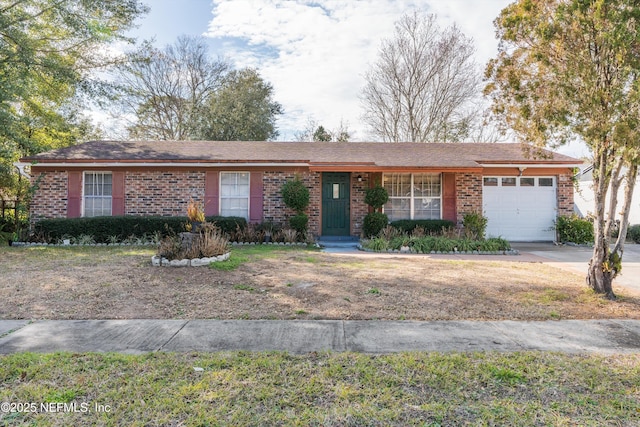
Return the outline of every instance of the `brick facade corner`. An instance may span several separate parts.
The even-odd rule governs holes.
[[[350,231],[352,236],[360,236],[362,232],[362,227],[364,218],[369,211],[369,206],[364,202],[366,190],[373,184],[369,173],[352,172],[351,177],[350,207],[351,213],[351,229]],[[357,177],[362,177],[360,182]]]
[[[33,173],[30,184],[35,185],[35,191],[31,199],[30,206],[30,220],[32,224],[40,219],[49,218],[65,218],[67,214],[68,180],[68,171],[55,170],[38,173]]]
[[[571,216],[574,212],[574,187],[573,174],[569,172],[567,173],[558,175],[557,186],[557,208],[558,216]]]
[[[456,187],[457,217],[458,224],[462,224],[464,215],[468,213],[483,213],[483,198],[482,175],[479,173],[456,173],[455,180]]]

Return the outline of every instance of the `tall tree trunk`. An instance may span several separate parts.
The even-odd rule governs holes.
[[[624,162],[621,155],[616,161],[616,163],[611,173],[609,192],[609,207],[605,221],[605,235],[609,238],[612,234],[612,227],[614,226],[616,219],[616,213],[618,201],[618,195],[621,184],[623,180],[623,176],[620,176]]]
[[[608,299],[616,299],[612,289],[613,271],[610,267],[609,260],[610,253],[608,236],[605,233],[605,203],[609,182],[607,170],[607,154],[605,148],[594,158],[593,179],[593,186],[595,202],[594,239],[594,248],[591,260],[590,259],[586,279],[587,284],[597,293],[605,294]]]
[[[626,172],[625,177],[626,184],[625,189],[624,200],[622,208],[622,216],[620,220],[620,226],[617,240],[611,255],[613,257],[617,254],[620,261],[621,261],[624,250],[624,245],[629,224],[629,217],[632,201],[633,194],[638,174],[638,163],[633,163]]]

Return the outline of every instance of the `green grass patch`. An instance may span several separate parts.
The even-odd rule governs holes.
[[[245,254],[232,251],[228,259],[224,261],[217,262],[213,262],[209,264],[209,268],[216,270],[223,271],[231,271],[237,269],[241,265],[249,261],[249,257]]]
[[[0,357],[0,402],[39,402],[89,403],[90,408],[100,405],[109,412],[21,413],[0,413],[0,425],[77,426],[100,425],[412,425],[636,425],[640,423],[640,403],[636,397],[640,386],[640,355],[571,355],[535,352],[515,353],[407,353],[387,355],[339,354],[313,353],[301,356],[277,353],[222,352],[209,354],[155,353],[142,355],[61,353],[53,354],[22,353]]]
[[[530,304],[536,304],[549,305],[557,302],[561,302],[569,300],[570,296],[563,292],[556,289],[546,288],[541,291],[531,292],[525,293],[523,297],[523,302]]]
[[[239,245],[233,247],[232,251],[236,251],[247,255],[265,258],[275,257],[284,252],[298,252],[302,253],[317,252],[321,249],[311,246],[297,246],[275,245]]]
[[[228,260],[220,262],[211,263],[209,267],[216,270],[227,271],[235,270],[241,265],[245,263],[267,258],[276,258],[284,253],[288,252],[297,251],[303,253],[310,251],[318,251],[312,247],[291,246],[269,245],[242,245],[240,246],[234,246],[231,251],[231,254]]]
[[[233,289],[237,290],[241,290],[250,292],[254,292],[255,290],[255,288],[245,284],[237,284],[233,286]]]

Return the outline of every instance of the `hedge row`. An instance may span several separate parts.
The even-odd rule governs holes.
[[[456,252],[500,252],[507,251],[511,249],[509,242],[501,238],[492,238],[484,240],[475,240],[464,238],[448,238],[439,236],[425,236],[408,238],[405,236],[400,236],[389,240],[382,237],[378,237],[364,242],[362,247],[375,251],[400,250],[404,245],[414,252],[420,253],[443,252],[441,253]]]
[[[139,238],[160,232],[164,235],[183,232],[188,221],[187,217],[134,216],[107,216],[105,217],[45,219],[36,223],[34,229],[34,235],[38,238],[52,241],[84,235],[92,236],[97,243],[104,243],[109,242],[111,236],[116,236],[121,240],[134,236]],[[215,223],[224,232],[229,233],[235,231],[238,226],[244,228],[248,224],[244,218],[236,217],[229,217],[211,216],[206,218],[207,222]]]
[[[447,220],[398,220],[390,223],[390,225],[402,231],[409,233],[413,231],[417,227],[422,227],[427,234],[433,233],[434,234],[440,234],[443,228],[447,229],[454,228],[455,224],[451,221]]]

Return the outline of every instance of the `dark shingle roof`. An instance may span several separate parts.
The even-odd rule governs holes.
[[[42,164],[50,163],[111,162],[134,163],[147,162],[155,163],[168,162],[176,163],[187,162],[216,163],[308,163],[314,165],[336,164],[349,165],[367,165],[379,167],[427,167],[460,168],[477,167],[481,164],[581,164],[578,159],[541,149],[535,156],[523,149],[523,145],[510,143],[383,143],[361,142],[342,143],[320,142],[250,142],[228,141],[221,142],[209,141],[91,141],[86,143],[42,153],[22,160],[35,161]]]

